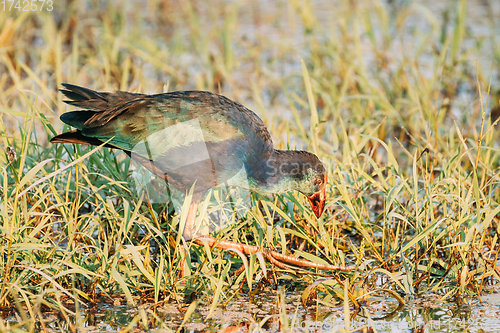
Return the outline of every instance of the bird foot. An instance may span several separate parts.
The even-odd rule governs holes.
[[[315,263],[308,260],[297,258],[264,248],[234,242],[225,240],[221,240],[208,236],[201,236],[191,240],[195,243],[202,246],[205,244],[212,248],[217,248],[225,250],[231,249],[235,249],[247,255],[255,254],[259,252],[263,253],[268,260],[275,265],[283,269],[287,269],[286,263],[287,264],[304,268],[314,268],[320,270],[326,270],[348,272],[354,271],[355,267],[351,266],[328,265],[328,264]]]

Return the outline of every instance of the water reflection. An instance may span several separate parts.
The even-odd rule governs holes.
[[[343,305],[336,307],[327,307],[320,304],[304,309],[300,301],[300,292],[285,293],[285,305],[278,304],[279,294],[276,290],[269,290],[253,298],[246,295],[240,295],[223,307],[219,307],[209,316],[210,304],[200,305],[189,319],[183,325],[181,330],[185,332],[270,332],[281,331],[287,328],[299,332],[333,332],[345,329],[346,325]],[[500,332],[500,305],[477,302],[473,305],[462,306],[452,303],[427,302],[425,297],[418,298],[408,303],[406,307],[398,307],[398,303],[391,298],[375,297],[364,302],[363,306],[358,310],[350,309],[349,329],[354,332],[372,331],[383,332]],[[88,332],[116,332],[130,325],[137,331],[155,330],[161,332],[178,329],[182,325],[188,305],[167,303],[156,307],[151,304],[142,304],[139,308],[122,305],[118,306],[104,302],[84,311],[77,322],[73,317],[69,326],[63,316],[50,312],[44,314],[44,325],[35,325],[40,329],[44,326],[54,332],[63,332],[71,330],[70,326],[84,328]],[[14,326],[16,317],[14,313],[8,320]],[[146,317],[144,321],[141,316],[141,308]],[[286,308],[286,317],[281,311]]]

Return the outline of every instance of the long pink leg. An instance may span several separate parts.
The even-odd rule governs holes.
[[[186,221],[183,232],[183,238],[188,241],[194,238],[196,233],[196,228],[195,221],[197,213],[197,209],[200,202],[203,196],[199,194],[194,194],[192,198],[190,206],[189,205]],[[181,278],[185,277],[186,261],[185,263],[186,253],[181,253],[181,257],[182,259],[180,265],[180,276]],[[182,248],[180,251],[184,251]]]

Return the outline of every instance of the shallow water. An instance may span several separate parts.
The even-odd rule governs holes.
[[[188,305],[170,302],[156,307],[152,304],[143,304],[138,307],[127,306],[125,300],[119,297],[103,302],[83,311],[79,318],[79,323],[71,323],[90,332],[117,332],[126,327],[137,317],[138,323],[132,325],[134,332],[151,330],[161,332],[176,330],[182,325],[183,332],[226,332],[247,331],[276,332],[285,330],[287,326],[295,332],[334,332],[346,328],[343,304],[336,306],[326,306],[322,305],[303,307],[300,300],[300,292],[285,293],[285,306],[278,305],[279,293],[275,290],[267,290],[250,297],[246,295],[239,295],[225,306],[219,306],[210,314],[210,304],[200,304],[186,322],[182,324]],[[378,332],[500,332],[500,292],[483,296],[481,303],[477,298],[469,305],[439,302],[439,295],[426,294],[409,301],[406,306],[399,307],[396,300],[386,297],[374,297],[367,300],[359,310],[350,309],[350,330],[354,331],[369,328]],[[54,332],[63,332],[70,329],[63,318],[56,313],[44,313],[44,323],[47,329]],[[159,318],[154,324],[150,322],[147,328],[142,325],[141,312],[150,320],[154,317]],[[14,315],[9,318],[10,324],[15,324],[16,320]],[[281,313],[286,308],[286,321]]]

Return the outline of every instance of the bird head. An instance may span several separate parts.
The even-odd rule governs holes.
[[[305,168],[303,170],[302,178],[299,187],[299,191],[307,196],[314,214],[318,219],[322,214],[324,209],[326,193],[327,175],[325,167],[317,157],[315,154],[308,153],[308,162],[304,164]]]
[[[292,190],[297,190],[307,197],[315,215],[318,219],[324,210],[327,179],[326,169],[316,155],[305,151],[291,151],[275,150],[274,154],[267,162],[267,169],[269,172],[267,179],[269,183],[267,193],[280,193]]]
[[[322,214],[325,204],[325,198],[326,190],[327,176],[325,172],[322,178],[321,175],[319,175],[313,179],[315,193],[314,191],[312,195],[306,195],[309,201],[312,209],[316,217],[319,218]]]

